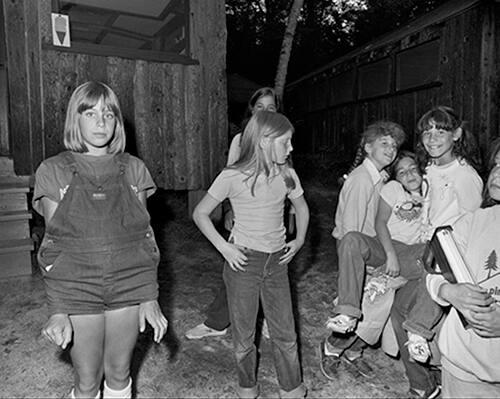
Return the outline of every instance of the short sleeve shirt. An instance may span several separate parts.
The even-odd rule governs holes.
[[[41,198],[46,197],[57,203],[61,201],[65,194],[71,182],[73,175],[63,156],[59,154],[42,162],[38,168],[35,175],[35,183],[33,201],[33,208],[43,216],[43,208],[41,204]],[[141,159],[133,156],[129,156],[128,166],[125,172],[127,180],[130,184],[132,189],[137,193],[145,191],[147,198],[156,191],[156,186],[148,170]],[[106,155],[98,157],[80,153],[73,153],[77,166],[81,173],[96,177],[107,173],[114,166],[113,154]]]
[[[216,178],[207,192],[217,200],[222,202],[226,197],[230,200],[234,215],[234,223],[231,235],[235,243],[259,251],[271,253],[281,250],[285,244],[285,229],[283,220],[284,204],[285,197],[296,199],[303,195],[303,190],[298,177],[294,170],[290,168],[291,176],[295,183],[295,188],[291,190],[287,188],[283,177],[279,175],[269,178],[261,174],[257,179],[253,196],[251,190],[253,178],[235,169],[225,169]]]
[[[388,229],[392,239],[411,245],[419,242],[420,233],[423,220],[423,198],[420,196],[415,196],[406,191],[398,181],[391,181],[384,185],[381,191],[381,198],[391,207],[392,211],[387,224]]]

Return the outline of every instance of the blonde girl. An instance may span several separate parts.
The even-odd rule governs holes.
[[[309,212],[297,174],[289,165],[288,159],[292,149],[291,141],[294,128],[285,116],[274,112],[257,111],[248,122],[241,139],[241,153],[238,160],[219,174],[203,199],[194,210],[193,219],[202,232],[224,257],[225,263],[223,276],[227,291],[238,377],[238,397],[255,398],[259,393],[256,376],[257,354],[255,342],[256,319],[260,300],[262,304],[264,315],[268,323],[281,397],[303,397],[306,391],[302,382],[288,276],[288,264],[303,245],[309,218]],[[235,218],[230,238],[227,242],[215,228],[209,216],[213,209],[226,198],[230,199]],[[297,211],[297,234],[294,240],[287,242],[283,218],[284,202],[287,196]]]
[[[167,322],[158,305],[157,267],[159,256],[145,202],[156,188],[148,171],[142,161],[124,152],[125,138],[122,116],[117,97],[107,85],[99,82],[87,82],[78,87],[71,96],[67,112],[64,133],[64,144],[67,150],[44,161],[37,169],[33,203],[34,209],[45,217],[46,230],[38,256],[45,284],[50,317],[42,332],[52,342],[64,349],[69,347],[74,371],[74,386],[69,397],[97,398],[101,396],[100,387],[104,376],[103,398],[131,398],[130,362],[139,331],[144,332],[146,321],[154,328],[154,341],[159,342],[166,331]]]

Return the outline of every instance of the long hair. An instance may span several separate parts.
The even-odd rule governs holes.
[[[89,151],[84,142],[83,138],[79,125],[79,117],[84,111],[93,107],[102,99],[103,105],[108,108],[114,113],[116,122],[113,137],[108,147],[108,153],[115,154],[123,152],[125,147],[126,141],[123,119],[119,104],[117,97],[111,88],[102,82],[89,81],[77,87],[74,91],[70,99],[67,110],[64,131],[64,145],[66,149],[77,152],[84,153]]]
[[[402,127],[397,123],[389,121],[376,121],[367,127],[362,134],[360,142],[357,148],[354,160],[346,174],[342,176],[340,183],[343,183],[349,174],[358,166],[362,163],[366,156],[365,145],[373,142],[380,137],[389,136],[394,139],[398,148],[402,145],[406,138],[406,135]]]
[[[267,178],[274,177],[270,175],[276,166],[285,180],[286,187],[290,190],[295,189],[295,182],[292,177],[290,171],[290,164],[288,160],[284,165],[274,165],[272,161],[273,151],[273,145],[262,146],[263,139],[269,139],[271,144],[277,138],[289,132],[294,132],[293,126],[285,116],[279,113],[267,111],[257,111],[250,119],[242,135],[240,144],[241,150],[239,158],[235,163],[228,167],[230,169],[236,169],[246,174],[251,181],[251,192],[254,196],[255,187],[258,176],[264,174]]]
[[[461,119],[455,111],[451,107],[443,106],[436,106],[422,116],[417,123],[417,128],[420,138],[417,144],[416,149],[417,156],[421,167],[424,168],[428,165],[431,159],[424,147],[421,138],[421,134],[434,126],[438,129],[453,132],[461,127],[462,133],[460,138],[454,142],[452,153],[457,159],[466,161],[477,170],[481,171],[481,163],[479,150],[476,139],[468,128],[467,123]]]
[[[241,126],[243,130],[254,112],[254,108],[257,102],[262,98],[268,96],[273,97],[276,107],[277,112],[281,112],[281,105],[274,89],[270,87],[262,87],[254,92],[250,98],[247,104],[244,114],[243,120]]]
[[[498,204],[499,202],[491,197],[489,192],[488,185],[489,175],[493,169],[497,166],[496,158],[500,151],[500,137],[495,139],[490,143],[489,148],[489,155],[487,158],[487,168],[488,174],[485,179],[486,183],[483,190],[483,201],[481,207],[486,208]]]

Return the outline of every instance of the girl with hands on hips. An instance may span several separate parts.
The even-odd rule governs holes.
[[[148,322],[153,328],[155,342],[160,342],[169,325],[158,304],[157,266],[160,258],[146,206],[146,199],[157,189],[143,161],[124,152],[126,135],[117,96],[107,85],[99,82],[87,82],[76,88],[69,101],[64,131],[64,145],[67,150],[42,162],[36,172],[33,202],[33,208],[44,216],[46,229],[37,257],[44,279],[50,317],[42,332],[49,340],[64,349],[69,348],[75,375],[74,385],[69,397],[101,397],[100,386],[104,376],[103,398],[117,397],[131,398],[130,366],[134,347],[139,333],[144,331]],[[56,396],[47,391],[45,396]]]
[[[277,347],[275,353],[281,396],[294,397],[304,397],[306,390],[302,382],[301,368],[299,363],[287,265],[304,244],[309,218],[309,212],[298,176],[287,160],[293,148],[291,142],[294,129],[288,119],[279,113],[267,111],[256,111],[250,119],[241,138],[241,152],[238,160],[223,170],[216,178],[205,196],[194,210],[193,217],[195,223],[226,260],[223,275],[227,293],[238,376],[237,394],[241,397],[257,397],[256,362],[257,354],[254,341],[258,308],[261,301],[273,345]],[[228,242],[215,229],[209,215],[226,198],[230,200],[234,215],[234,224]],[[284,203],[287,196],[295,208],[297,231],[296,239],[286,244],[286,230],[284,224]]]

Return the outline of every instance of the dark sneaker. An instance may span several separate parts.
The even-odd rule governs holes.
[[[327,355],[325,353],[325,349],[326,339],[321,341],[319,345],[319,353],[320,369],[323,374],[327,379],[332,380],[337,380],[339,371],[338,369],[340,364],[340,358],[341,354]]]
[[[362,355],[352,358],[348,357],[346,353],[342,358],[347,364],[350,369],[356,372],[362,376],[369,379],[375,377],[375,373],[373,369],[368,362],[364,359]]]
[[[413,388],[410,388],[409,393],[409,397],[412,398],[430,399],[434,399],[439,397],[441,392],[441,386],[438,385],[433,388],[431,388],[427,390],[421,390]]]

